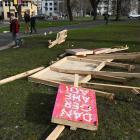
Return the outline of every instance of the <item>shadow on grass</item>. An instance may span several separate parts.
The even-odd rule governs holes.
[[[51,122],[51,118],[54,105],[55,101],[56,95],[52,94],[53,95],[48,94],[36,93],[33,93],[29,94],[29,95],[27,99],[26,110],[26,120],[30,122],[46,125],[46,131],[40,139],[43,139],[50,134],[53,129],[54,129],[56,125],[52,123]]]

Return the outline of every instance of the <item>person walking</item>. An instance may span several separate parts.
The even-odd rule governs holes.
[[[30,19],[30,27],[31,31],[30,33],[31,35],[34,29],[35,34],[37,32],[36,27],[36,17],[34,15],[33,13]]]
[[[25,33],[29,33],[30,31],[29,25],[30,21],[30,16],[28,11],[27,10],[24,14],[25,27]]]
[[[104,15],[104,19],[106,22],[106,26],[108,24],[109,18],[109,14],[107,13],[102,14]]]
[[[15,44],[15,47],[20,47],[19,44],[19,40],[18,42],[19,38],[18,40],[19,36],[19,29],[20,25],[18,19],[13,15],[15,14],[11,14],[10,28],[10,32],[12,33],[12,38]]]

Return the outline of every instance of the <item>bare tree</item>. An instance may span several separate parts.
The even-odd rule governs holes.
[[[70,21],[73,21],[73,17],[71,7],[71,0],[66,0],[67,9],[68,15]]]
[[[96,20],[97,16],[97,9],[98,5],[101,0],[89,0],[91,4],[93,11],[93,20]]]
[[[117,22],[120,18],[121,10],[121,0],[117,0],[117,4],[116,15],[116,20]]]

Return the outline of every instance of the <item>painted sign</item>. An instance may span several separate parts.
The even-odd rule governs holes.
[[[60,84],[54,108],[52,118],[55,118],[55,120],[66,120],[73,122],[85,124],[88,124],[94,126],[98,126],[98,120],[97,111],[96,100],[95,91],[93,90],[83,88],[79,87],[75,87],[70,85]],[[63,125],[63,121],[62,122]]]

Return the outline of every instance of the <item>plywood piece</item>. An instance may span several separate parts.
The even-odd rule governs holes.
[[[86,129],[91,130],[97,130],[98,124],[98,120],[96,102],[96,98],[95,93],[93,90],[81,88],[63,84],[60,84],[53,112],[52,118],[52,122],[55,123],[66,125],[74,127]]]
[[[56,40],[52,41],[50,40],[48,41],[50,45],[49,44],[48,48],[52,48],[54,46],[58,44],[60,44],[64,42],[65,42],[67,36],[67,32],[69,31],[66,30],[64,30],[57,33],[57,35]]]
[[[81,55],[85,56],[89,54],[93,54],[93,50],[83,49],[84,48],[80,48],[78,49],[68,49],[64,50],[67,52],[65,53],[76,55]]]
[[[58,84],[62,82],[62,81],[66,83],[74,83],[74,75],[72,74],[61,73],[51,70],[50,67],[48,67],[43,70],[35,74],[30,76],[29,79],[30,81],[40,83],[49,85],[54,86],[58,86]],[[64,66],[65,68],[65,65],[68,66],[70,65],[66,63],[69,61],[67,61],[67,57],[66,57],[64,58],[59,61],[58,61],[52,65],[50,66],[56,66],[54,67],[60,66]],[[81,80],[86,76],[79,76],[79,80]],[[72,66],[71,63],[70,66]]]

